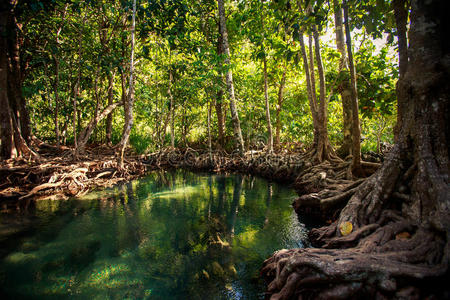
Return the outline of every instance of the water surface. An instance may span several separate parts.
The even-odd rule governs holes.
[[[306,229],[299,221],[290,204],[296,194],[288,187],[271,183],[259,178],[237,175],[214,175],[178,171],[154,173],[145,178],[112,188],[88,194],[81,199],[65,201],[40,201],[33,204],[26,212],[27,225],[19,228],[11,235],[11,216],[1,213],[0,248],[0,295],[2,299],[252,299],[263,299],[265,286],[259,277],[259,270],[263,261],[276,250],[284,248],[303,247],[306,239]]]

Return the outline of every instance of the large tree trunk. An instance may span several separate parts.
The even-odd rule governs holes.
[[[0,150],[0,157],[5,159],[12,158],[16,156],[29,155],[36,159],[40,157],[28,147],[27,142],[23,137],[17,116],[21,116],[20,112],[21,108],[26,110],[25,106],[21,107],[20,103],[15,102],[14,97],[20,95],[21,86],[16,84],[8,84],[8,82],[13,81],[17,84],[16,79],[11,79],[14,73],[9,71],[9,63],[13,64],[15,59],[13,56],[17,55],[14,50],[7,46],[14,44],[16,37],[14,34],[17,25],[10,20],[15,20],[12,8],[15,3],[4,1],[0,3],[0,52],[2,53],[0,56],[0,105],[3,109],[0,109],[0,139],[1,143]],[[20,89],[19,91],[14,89]]]
[[[338,152],[340,156],[345,157],[351,153],[352,143],[352,119],[351,96],[351,89],[349,80],[344,80],[338,87],[341,97],[343,113],[343,142]],[[347,58],[344,39],[342,8],[338,0],[333,0],[335,24],[336,46],[341,56],[339,64],[339,73],[343,72],[348,73],[349,69],[348,68]]]
[[[359,118],[358,98],[357,94],[355,69],[353,57],[351,39],[349,22],[348,13],[348,5],[346,0],[344,0],[344,12],[345,28],[346,40],[348,56],[350,72],[351,86],[351,96],[352,118],[352,163],[351,167],[353,175],[363,175],[361,167],[361,147],[360,143],[361,133]]]
[[[399,75],[401,79],[405,75],[408,64],[408,58],[407,35],[407,28],[408,10],[406,6],[406,0],[394,0],[393,2],[394,14],[396,22],[398,43],[399,63]],[[397,140],[402,121],[402,113],[405,109],[399,106],[402,104],[398,101],[397,104],[397,123],[394,129],[395,140]]]
[[[226,75],[226,79],[229,96],[230,108],[231,115],[233,124],[234,138],[237,148],[238,152],[242,155],[245,151],[239,117],[236,105],[236,101],[234,88],[232,72],[230,67],[231,63],[230,58],[230,52],[228,40],[228,35],[226,25],[226,21],[224,5],[224,0],[218,0],[219,19],[220,23],[220,27],[223,43],[223,49],[225,56],[225,65],[228,67]]]
[[[450,74],[449,45],[445,33],[450,24],[444,1],[432,0],[413,0],[412,5],[410,33],[409,62],[406,72],[399,84],[399,100],[403,109],[403,120],[398,141],[380,169],[359,187],[340,214],[337,222],[327,227],[313,230],[310,235],[314,243],[321,248],[282,250],[266,261],[262,272],[271,282],[268,289],[273,299],[310,298],[361,298],[365,297],[382,299],[441,298],[448,296],[448,277],[450,256],[450,187],[449,183],[450,109],[450,90],[448,79]],[[345,233],[343,225],[351,229]]]
[[[8,92],[8,59],[6,53],[8,53],[7,33],[8,28],[7,26],[7,22],[9,15],[9,3],[3,2],[0,5],[0,52],[2,53],[0,56],[0,106],[4,109],[0,109],[0,136],[1,140],[0,157],[7,159],[13,157],[17,154],[16,151],[14,142],[13,127],[9,105]]]
[[[9,58],[10,62],[10,67],[8,81],[10,85],[11,95],[16,110],[19,114],[18,118],[18,122],[22,136],[26,142],[30,142],[31,136],[30,120],[24,97],[22,93],[22,84],[23,78],[20,66],[20,49],[18,31],[16,20],[12,13],[8,19],[9,24],[7,27],[13,30],[10,34],[8,49],[10,56]]]

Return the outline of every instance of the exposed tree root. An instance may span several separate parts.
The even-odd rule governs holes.
[[[447,272],[447,262],[444,254],[445,242],[438,233],[421,229],[414,232],[411,236],[393,231],[389,223],[382,227],[371,226],[365,229],[365,235],[360,232],[352,237],[355,241],[359,239],[358,247],[347,249],[322,249],[318,248],[281,250],[264,262],[262,273],[269,282],[268,291],[271,299],[339,299],[360,298],[364,297],[382,299],[388,298],[411,299],[415,295],[425,298],[433,295],[439,297],[446,295],[432,290],[444,283],[442,278]],[[397,226],[398,231],[406,230],[401,226]],[[374,233],[367,236],[368,231]]]
[[[342,210],[338,219],[329,226],[313,229],[310,233],[311,243],[321,249],[303,249],[283,250],[276,253],[264,263],[262,274],[268,281],[268,298],[273,299],[308,299],[387,298],[404,299],[417,298],[448,298],[450,293],[444,282],[448,281],[449,251],[449,187],[445,177],[435,177],[432,184],[425,184],[436,169],[436,164],[431,156],[425,157],[418,163],[411,163],[409,155],[398,145],[378,172],[365,181],[348,182],[343,185],[336,185],[333,180],[335,195],[326,189],[300,197],[296,202],[325,208],[332,202],[350,199]],[[318,175],[306,183],[308,188],[313,182],[318,190],[327,185],[327,168],[332,169],[326,164],[320,164],[304,171],[299,177],[307,179],[312,169]],[[348,223],[352,225],[353,231],[344,234],[340,229],[340,224]]]
[[[294,201],[293,206],[296,212],[300,214],[310,214],[325,221],[335,219],[336,212],[346,204],[348,200],[352,197],[359,185],[367,179],[363,178],[354,180],[351,170],[351,162],[339,160],[335,162],[325,161],[316,165],[310,165],[301,171],[295,181],[295,187],[300,197]],[[362,165],[365,169],[367,174],[373,174],[379,165],[375,163],[368,163],[364,162]]]
[[[233,153],[229,154],[223,150],[213,151],[211,154],[207,151],[195,150],[190,148],[184,149],[167,148],[155,153],[148,155],[145,159],[145,163],[152,168],[162,168],[179,167],[197,170],[205,170],[217,172],[242,172],[254,174],[264,177],[288,183],[292,183],[299,172],[309,163],[304,161],[302,156],[298,154],[281,154],[269,153],[261,151],[247,151],[243,156]]]
[[[87,155],[79,156],[77,162],[71,159],[73,151],[67,147],[55,147],[40,142],[40,161],[34,161],[21,158],[5,161],[0,166],[0,197],[20,200],[29,198],[42,199],[46,198],[59,199],[64,199],[75,196],[81,196],[96,187],[102,187],[111,186],[119,182],[129,180],[143,174],[146,170],[137,158],[129,158],[128,164],[124,170],[119,170],[114,156],[105,149],[93,148],[87,150]]]

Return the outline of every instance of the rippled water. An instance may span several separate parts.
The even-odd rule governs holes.
[[[259,270],[263,261],[276,250],[284,248],[301,247],[306,239],[306,229],[299,221],[290,204],[295,195],[291,189],[258,178],[238,175],[212,175],[178,171],[154,173],[143,179],[137,180],[114,188],[91,193],[81,199],[66,201],[40,201],[30,206],[26,212],[16,218],[27,221],[26,226],[15,228],[10,215],[1,214],[0,243],[0,295],[2,299],[198,299],[263,299],[265,286],[259,277]]]

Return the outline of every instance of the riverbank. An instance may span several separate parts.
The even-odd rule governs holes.
[[[10,205],[17,206],[18,202],[33,199],[37,200],[46,199],[64,200],[70,197],[79,197],[96,188],[103,187],[109,187],[121,182],[129,181],[145,174],[146,169],[138,156],[128,156],[124,168],[118,168],[114,150],[110,147],[104,146],[86,149],[86,153],[74,159],[72,149],[64,146],[60,147],[42,146],[39,150],[39,160],[30,160],[23,158],[9,159],[0,163],[0,197],[2,201],[2,209],[8,209]]]
[[[329,223],[364,179],[354,180],[349,172],[350,168],[350,161],[345,161],[314,163],[306,153],[288,153],[276,154],[258,150],[249,151],[242,155],[221,150],[210,152],[204,150],[168,148],[146,155],[136,155],[129,152],[126,159],[124,168],[119,168],[116,161],[114,149],[104,146],[87,148],[85,154],[73,159],[72,149],[65,147],[50,147],[44,144],[39,150],[40,160],[13,159],[0,163],[0,196],[3,200],[3,209],[17,206],[18,200],[43,199],[66,199],[70,197],[79,197],[97,188],[108,187],[143,176],[150,171],[160,169],[182,168],[197,171],[205,171],[219,173],[239,173],[256,175],[271,180],[292,185],[300,196],[294,201],[293,206],[297,213],[306,213]],[[377,165],[376,163],[368,163],[373,172]]]

